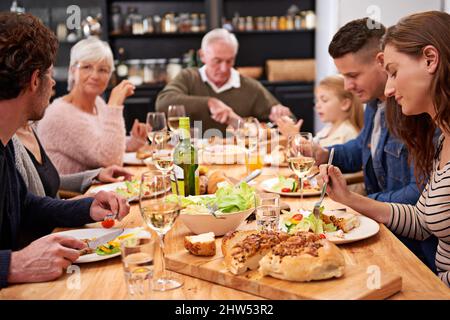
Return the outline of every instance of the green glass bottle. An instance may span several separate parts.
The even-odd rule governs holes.
[[[190,124],[189,117],[179,117],[179,127],[180,141],[174,151],[174,171],[178,186],[179,194],[184,196],[193,195],[199,195],[199,174],[198,155],[195,146],[191,143],[190,134]]]

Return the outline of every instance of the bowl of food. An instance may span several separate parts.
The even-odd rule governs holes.
[[[221,236],[230,231],[236,230],[242,222],[254,212],[257,199],[256,191],[245,182],[237,186],[225,183],[219,187],[214,195],[194,196],[185,197],[181,199],[183,208],[180,213],[180,219],[193,233],[198,234],[213,232],[215,236]]]

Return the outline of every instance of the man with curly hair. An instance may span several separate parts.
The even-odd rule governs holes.
[[[57,45],[55,35],[36,18],[29,14],[0,13],[0,167],[0,289],[12,283],[46,281],[55,279],[61,275],[67,267],[79,257],[79,250],[87,246],[80,240],[55,234],[42,237],[30,243],[26,243],[26,231],[36,228],[75,227],[91,222],[103,220],[106,214],[118,211],[118,217],[122,218],[130,211],[126,200],[111,193],[101,192],[94,197],[75,201],[67,201],[38,197],[28,192],[23,180],[15,169],[14,148],[11,139],[17,129],[31,120],[38,120],[42,118],[49,101],[55,82],[52,78],[52,68],[56,57]]]

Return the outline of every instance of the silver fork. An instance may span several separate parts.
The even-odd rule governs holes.
[[[316,218],[319,219],[320,217],[320,207],[323,201],[326,190],[327,184],[327,182],[325,182],[322,187],[320,198],[315,204],[313,209],[313,213]],[[327,167],[327,169],[329,165],[331,165],[333,159],[334,153],[334,148],[332,148],[330,152]]]
[[[221,216],[217,216],[215,212],[219,209],[218,208],[217,204],[212,205],[208,204],[206,206],[210,213],[217,219],[225,219],[225,217]]]

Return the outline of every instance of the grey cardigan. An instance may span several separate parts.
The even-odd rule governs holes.
[[[15,134],[12,139],[14,146],[16,168],[24,180],[27,187],[30,192],[39,196],[46,196],[42,182],[36,169],[26,149],[18,137]],[[63,175],[60,176],[61,186],[60,184],[60,189],[76,192],[84,193],[93,182],[100,172],[101,168],[73,174]]]

